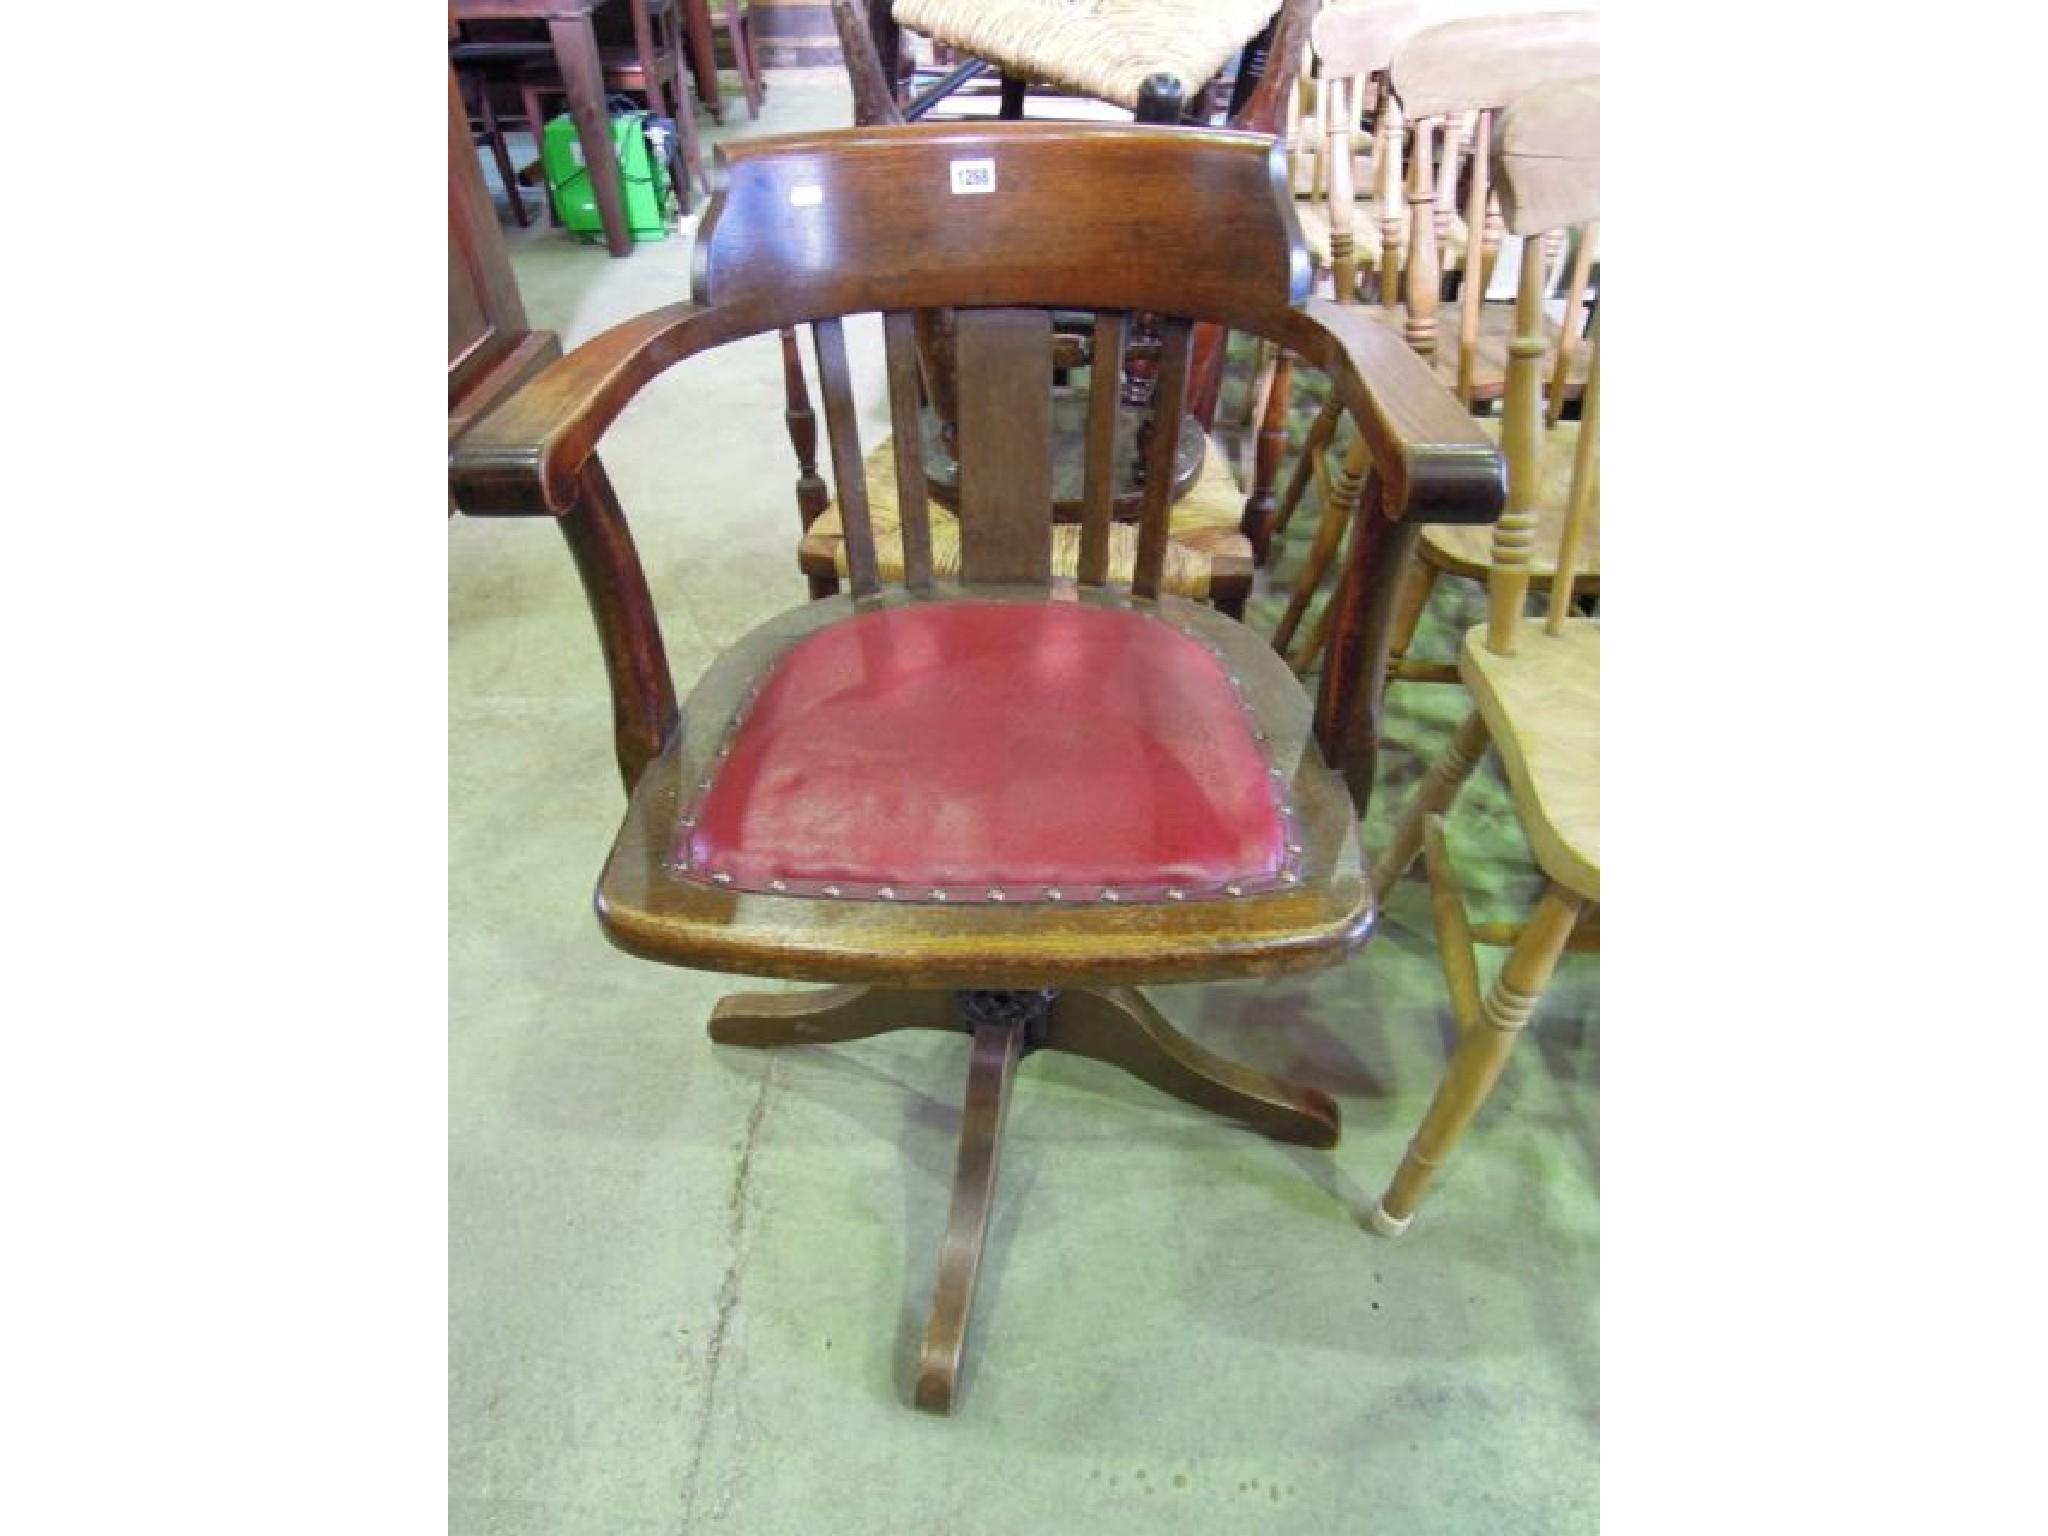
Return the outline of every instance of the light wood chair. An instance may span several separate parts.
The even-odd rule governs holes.
[[[1599,904],[1599,621],[1570,616],[1569,575],[1584,536],[1598,475],[1599,371],[1596,327],[1582,419],[1546,620],[1537,626],[1524,617],[1542,474],[1544,260],[1539,235],[1598,217],[1598,83],[1586,80],[1541,86],[1508,109],[1501,125],[1498,161],[1507,227],[1524,238],[1505,407],[1504,445],[1509,468],[1508,505],[1493,534],[1488,622],[1465,635],[1457,668],[1475,704],[1415,795],[1373,877],[1382,900],[1420,852],[1425,860],[1458,1039],[1440,1087],[1402,1163],[1369,1219],[1375,1230],[1392,1237],[1404,1232],[1425,1189],[1488,1095],[1567,947],[1597,948],[1597,927],[1589,920]],[[1448,851],[1444,818],[1489,744],[1500,752],[1516,810],[1547,884],[1529,922],[1511,933],[1469,921]],[[1509,952],[1492,988],[1481,997],[1474,942],[1507,943]]]
[[[1465,223],[1484,228],[1493,198],[1484,169],[1494,109],[1541,83],[1598,73],[1598,14],[1527,11],[1441,22],[1415,30],[1416,11],[1390,4],[1375,8],[1332,7],[1318,18],[1318,35],[1340,68],[1362,66],[1386,51],[1392,94],[1377,142],[1382,216],[1377,318],[1398,331],[1470,408],[1490,403],[1501,385],[1495,358],[1504,359],[1512,306],[1483,306],[1485,240],[1471,280],[1462,286],[1458,345],[1444,346],[1437,315],[1442,275],[1436,232],[1443,207],[1432,166],[1437,125],[1471,116],[1474,158]],[[1303,677],[1315,665],[1328,630],[1321,620],[1302,637],[1300,627],[1340,560],[1352,513],[1329,493],[1348,485],[1322,462],[1336,422],[1327,408],[1312,424],[1287,489],[1275,507],[1272,533],[1284,532],[1311,484],[1321,493],[1321,515],[1274,642]],[[1579,284],[1562,327],[1545,320],[1545,334],[1557,337],[1558,407],[1582,385],[1585,351],[1574,344],[1592,245],[1586,240],[1571,271]],[[1422,551],[1427,571],[1484,576],[1483,541],[1448,541]],[[1411,578],[1392,639],[1405,651],[1428,593],[1418,574]],[[1391,215],[1403,174],[1398,113],[1405,111],[1411,124],[1405,237]],[[1348,251],[1353,241],[1342,230],[1348,188],[1339,186],[1331,197],[1333,244]],[[1586,580],[1588,590],[1597,589],[1597,557]],[[1457,0],[1436,0],[1441,11]]]
[[[953,1198],[913,1398],[922,1409],[953,1406],[993,1190],[1004,1107],[1021,1057],[1041,1047],[1085,1054],[1280,1139],[1331,1146],[1339,1120],[1327,1094],[1225,1061],[1174,1031],[1137,986],[1271,975],[1333,963],[1363,942],[1374,918],[1352,800],[1324,754],[1350,730],[1338,690],[1310,699],[1260,640],[1230,618],[1165,593],[1169,437],[1156,435],[1128,589],[1108,582],[1115,390],[1090,395],[1086,507],[1075,583],[1053,579],[1050,460],[1054,312],[1089,312],[1098,355],[1116,355],[1134,313],[1161,317],[1156,417],[1181,415],[1197,317],[1269,338],[1327,374],[1367,446],[1379,540],[1393,550],[1422,518],[1496,516],[1502,495],[1500,455],[1396,337],[1307,291],[1307,267],[1285,202],[1282,155],[1270,137],[1129,127],[1010,124],[933,134],[902,126],[721,145],[722,177],[695,244],[692,301],[615,325],[550,367],[455,443],[451,473],[464,512],[556,517],[589,594],[612,686],[615,751],[630,805],[597,889],[598,918],[620,949],[660,963],[829,984],[825,991],[728,996],[712,1013],[712,1038],[733,1046],[834,1043],[912,1027],[973,1036]],[[768,621],[719,657],[679,708],[651,592],[596,449],[604,432],[652,377],[713,347],[803,324],[811,329],[849,559],[851,593],[808,602]],[[959,581],[939,580],[917,458],[918,365],[915,314],[955,311],[963,493]],[[906,573],[902,590],[885,590],[866,483],[842,317],[881,312]],[[998,190],[960,218],[949,177],[961,159],[993,165]],[[1392,601],[1392,582],[1355,580],[1359,633]]]
[[[1486,175],[1493,113],[1540,85],[1599,73],[1599,15],[1594,10],[1525,12],[1458,19],[1419,29],[1403,43],[1390,69],[1394,91],[1415,129],[1406,191],[1412,212],[1431,209],[1435,217],[1410,218],[1401,303],[1387,303],[1388,317],[1470,406],[1491,403],[1502,391],[1512,306],[1484,303],[1496,241],[1487,234],[1498,214]],[[1483,229],[1477,281],[1460,283],[1456,328],[1444,326],[1440,303],[1446,266],[1439,236],[1448,204],[1440,195],[1431,138],[1445,129],[1443,190],[1455,185],[1461,136],[1456,125],[1470,122],[1470,169],[1465,222]],[[1584,353],[1568,343],[1560,351],[1559,407],[1583,387]],[[1582,245],[1586,255],[1572,267],[1578,285],[1572,305],[1582,303],[1592,251]],[[1545,255],[1554,263],[1560,260],[1562,237],[1547,242]],[[1558,286],[1554,276],[1547,278],[1547,293]]]
[[[1468,21],[1418,32],[1395,62],[1396,88],[1426,107],[1451,111],[1468,102],[1479,112],[1468,208],[1475,215],[1490,199],[1485,151],[1496,106],[1549,79],[1597,75],[1597,17],[1583,14],[1534,15],[1507,22]],[[1549,383],[1535,492],[1537,523],[1528,577],[1534,591],[1547,594],[1555,573],[1552,558],[1569,506],[1580,421],[1564,419],[1567,406],[1580,403],[1589,355],[1581,337],[1598,238],[1597,219],[1575,231],[1549,230],[1543,234],[1547,295],[1554,289],[1558,252],[1570,250],[1562,321],[1543,318]],[[1445,683],[1459,680],[1454,664],[1409,656],[1417,627],[1442,576],[1484,582],[1489,568],[1489,537],[1464,538],[1429,529],[1420,536],[1393,626],[1389,679]],[[1483,279],[1462,292],[1452,357],[1460,396],[1468,405],[1481,404],[1498,385],[1515,307],[1482,303]],[[1575,559],[1574,597],[1597,597],[1599,590],[1599,507],[1593,500]],[[1436,349],[1434,316],[1408,339],[1421,350]],[[1487,429],[1498,437],[1500,425],[1489,420]],[[1421,314],[1410,302],[1408,318]]]

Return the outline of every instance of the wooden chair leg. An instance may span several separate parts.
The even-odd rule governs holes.
[[[1240,1122],[1274,1139],[1318,1147],[1333,1147],[1339,1138],[1340,1118],[1336,1104],[1321,1091],[1237,1064],[1204,1048],[1177,1031],[1140,992],[1130,987],[1063,990],[1054,1001],[1044,1046],[1103,1061],[1186,1103]]]
[[[1394,658],[1406,657],[1439,575],[1438,569],[1425,558],[1419,556],[1411,560],[1403,578],[1389,639],[1389,653]]]
[[[1342,415],[1342,404],[1332,398],[1321,410],[1312,423],[1286,490],[1277,504],[1268,533],[1269,540],[1276,539],[1285,532],[1314,477],[1314,467],[1331,442]]]
[[[1305,680],[1309,677],[1328,645],[1339,608],[1337,593],[1333,592],[1320,613],[1306,645],[1291,665],[1296,676]]]
[[[915,1377],[913,1399],[920,1411],[949,1414],[954,1404],[999,1164],[1000,1139],[1015,1071],[1025,1043],[1025,1028],[1019,1024],[984,1022],[975,1026],[953,1188],[924,1341]]]
[[[1011,1087],[1020,1058],[1033,1049],[1058,1049],[1114,1065],[1167,1094],[1281,1140],[1317,1147],[1334,1146],[1340,1133],[1337,1105],[1324,1093],[1226,1060],[1183,1036],[1133,988],[1086,988],[1055,993],[911,991],[845,985],[797,993],[744,993],[722,999],[713,1010],[709,1033],[720,1043],[752,1047],[836,1043],[903,1029],[966,1030],[973,1039],[951,1204],[912,1395],[918,1409],[947,1414],[955,1402],[996,1180],[1001,1134]]]
[[[1292,357],[1282,348],[1274,361],[1256,425],[1256,440],[1251,489],[1244,510],[1240,529],[1253,543],[1255,561],[1262,565],[1268,560],[1277,505],[1274,488],[1286,447],[1286,424],[1291,397]]]
[[[1375,897],[1383,905],[1394,884],[1404,875],[1423,846],[1426,819],[1447,812],[1490,741],[1483,718],[1476,709],[1461,722],[1444,753],[1430,769],[1404,815],[1387,850],[1372,870]]]
[[[1368,1220],[1374,1231],[1395,1238],[1407,1229],[1422,1194],[1493,1088],[1517,1039],[1549,981],[1584,904],[1580,898],[1554,884],[1549,886],[1481,1008],[1477,1025],[1462,1036],[1430,1106],[1400,1166]]]
[[[523,229],[532,222],[524,203],[518,178],[506,145],[502,129],[490,99],[490,81],[479,76],[478,89],[483,127],[500,179],[504,186],[516,223]]]
[[[908,1028],[958,1030],[961,1024],[952,994],[942,991],[898,991],[859,986],[837,986],[814,991],[737,993],[724,997],[714,1007],[708,1032],[717,1043],[759,1048],[789,1045],[841,1043]]]
[[[1277,654],[1286,656],[1303,617],[1337,557],[1338,551],[1355,513],[1370,460],[1369,451],[1362,437],[1354,438],[1330,493],[1326,498],[1312,544],[1285,611],[1274,632],[1272,643]],[[1297,676],[1307,669],[1297,666]]]
[[[532,85],[524,85],[522,89],[526,115],[534,142],[537,160],[541,159],[544,130],[546,121],[544,93]],[[543,169],[542,190],[549,226],[554,229],[562,226],[552,189],[548,184]]]
[[[679,61],[675,81],[677,104],[676,116],[687,172],[707,198],[712,190],[696,118],[696,107],[689,78]],[[684,196],[684,211],[688,212],[688,198]]]
[[[699,95],[710,112],[715,124],[723,125],[724,116],[717,71],[714,38],[708,0],[677,0],[682,6],[690,63]]]
[[[750,120],[758,119],[763,93],[760,75],[752,56],[750,23],[742,14],[742,0],[726,0],[726,25],[737,71],[740,77],[743,96]]]

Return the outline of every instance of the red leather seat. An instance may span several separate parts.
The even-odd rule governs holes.
[[[945,901],[1170,901],[1246,894],[1292,884],[1298,876],[1286,790],[1233,680],[1206,646],[1150,612],[1069,602],[955,601],[865,613],[804,638],[778,660],[733,728],[719,767],[688,812],[674,867],[679,876],[741,889],[855,899]]]

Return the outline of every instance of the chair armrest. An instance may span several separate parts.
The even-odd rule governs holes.
[[[1278,340],[1327,374],[1361,430],[1383,488],[1383,504],[1388,518],[1409,522],[1485,523],[1497,520],[1505,501],[1505,468],[1498,449],[1428,365],[1393,331],[1372,319],[1364,309],[1315,296],[1293,315]]]
[[[607,330],[546,367],[470,429],[450,449],[451,484],[457,502],[466,514],[559,516],[570,510],[576,500],[578,479],[604,431],[646,383],[681,360],[760,329],[759,319],[735,308],[719,309],[681,303],[654,310]]]

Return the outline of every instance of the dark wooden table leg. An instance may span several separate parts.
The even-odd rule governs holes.
[[[1013,1023],[983,1022],[975,1027],[954,1184],[929,1317],[914,1384],[914,1406],[927,1412],[950,1413],[954,1402],[998,1170],[1001,1131],[1017,1063],[1023,1051],[1026,1029]]]
[[[621,258],[632,253],[633,241],[626,221],[619,171],[604,107],[604,93],[597,45],[590,13],[549,18],[548,25],[559,71],[562,76],[610,254]]]
[[[724,123],[722,99],[720,95],[713,29],[708,0],[677,0],[684,5],[685,23],[692,66],[700,96],[717,124]]]
[[[1027,83],[1024,78],[1005,71],[1002,75],[1000,83],[999,119],[1007,121],[1022,120],[1024,116]]]

